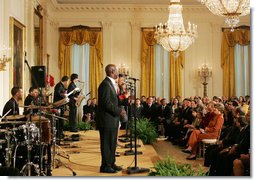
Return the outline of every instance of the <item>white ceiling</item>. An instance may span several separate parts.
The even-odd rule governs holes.
[[[154,4],[152,5],[161,4],[169,4],[170,1],[168,0],[56,0],[58,4],[84,4],[82,5],[91,4]],[[199,5],[201,4],[197,1],[199,0],[181,0],[181,4],[186,5]]]

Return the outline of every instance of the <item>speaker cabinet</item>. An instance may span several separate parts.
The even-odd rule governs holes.
[[[35,87],[40,87],[45,88],[46,86],[46,67],[44,66],[33,66],[31,67],[32,73],[32,79],[31,77],[32,82],[32,86]],[[37,85],[36,83],[37,81]]]

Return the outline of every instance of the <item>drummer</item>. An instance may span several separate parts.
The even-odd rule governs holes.
[[[32,87],[29,89],[29,93],[25,99],[24,104],[24,106],[37,105],[38,105],[38,98],[39,92],[37,88],[36,87]],[[25,107],[24,110],[23,114],[26,115],[27,115],[32,112],[33,114],[38,112],[38,109],[32,109]]]
[[[19,115],[19,101],[22,100],[22,96],[23,92],[21,87],[13,87],[11,90],[11,92],[12,98],[5,104],[2,115],[4,115],[10,110],[11,110],[7,115],[7,116],[12,115]]]

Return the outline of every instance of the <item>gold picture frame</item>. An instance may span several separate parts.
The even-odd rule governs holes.
[[[13,17],[10,17],[10,40],[11,54],[10,73],[10,90],[15,86],[20,86],[23,90],[25,86],[24,84],[25,76],[24,70],[25,52],[25,47],[26,37],[25,30],[25,26]],[[24,100],[24,93],[23,96],[22,103]],[[23,91],[25,93],[24,89]]]

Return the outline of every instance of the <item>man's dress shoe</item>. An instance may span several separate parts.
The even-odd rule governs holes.
[[[110,167],[102,167],[104,168],[100,168],[100,172],[103,173],[116,173],[118,172],[114,169]]]
[[[123,170],[124,169],[120,166],[118,166],[114,164],[112,167],[114,170],[119,171]]]

